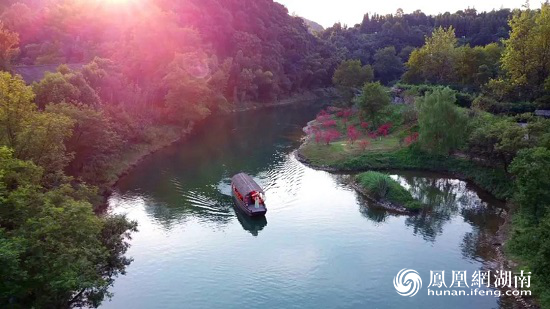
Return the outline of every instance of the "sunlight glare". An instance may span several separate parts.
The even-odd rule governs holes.
[[[135,2],[135,0],[100,0],[97,2],[102,2],[106,4],[115,5],[124,5],[129,4],[133,2]]]

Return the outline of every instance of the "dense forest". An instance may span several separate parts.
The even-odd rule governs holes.
[[[290,15],[285,7],[271,0],[144,0],[126,1],[84,0],[11,0],[0,3],[0,215],[0,260],[1,264],[0,305],[25,308],[97,306],[109,295],[108,288],[131,261],[124,256],[131,233],[137,226],[123,217],[100,214],[101,196],[115,180],[121,164],[132,154],[142,152],[188,133],[194,125],[214,113],[227,112],[245,103],[265,104],[318,88],[335,86],[341,93],[339,105],[362,105],[374,115],[380,110],[367,102],[385,102],[386,85],[424,93],[439,85],[449,86],[458,99],[457,105],[528,120],[534,116],[519,114],[548,106],[550,91],[550,9],[547,3],[540,9],[507,10],[477,12],[473,9],[431,16],[416,10],[413,14],[366,15],[362,23],[350,28],[339,24],[325,30],[310,28],[302,18]],[[525,208],[521,237],[548,235],[548,191],[543,178],[534,188],[529,186],[530,171],[525,160],[536,157],[547,170],[549,148],[546,123],[536,122],[537,143],[526,145],[518,136],[524,136],[513,120],[499,118],[491,122],[480,121],[469,146],[476,155],[499,159],[519,178],[517,203]],[[522,256],[525,261],[549,262],[548,242],[540,241],[527,250],[534,256]],[[39,70],[51,66],[58,68],[33,80],[25,80],[17,73],[24,69]],[[527,245],[517,237],[516,249]],[[532,202],[529,192],[536,193],[539,198]],[[537,211],[536,219],[529,219],[532,211]],[[545,266],[540,273],[547,274],[550,268]],[[453,144],[444,147],[445,151],[455,148]]]

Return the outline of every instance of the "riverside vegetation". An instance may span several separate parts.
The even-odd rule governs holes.
[[[532,112],[537,108],[543,109],[548,106],[550,61],[536,62],[549,55],[549,50],[530,44],[546,44],[550,33],[550,5],[544,3],[540,10],[517,11],[510,20],[510,36],[503,44],[472,49],[467,45],[459,46],[453,27],[436,29],[422,47],[414,50],[406,64],[407,68],[400,83],[395,83],[390,90],[374,80],[368,68],[353,60],[342,63],[336,70],[333,81],[343,92],[342,101],[323,111],[305,128],[309,137],[299,150],[298,157],[314,166],[330,170],[349,171],[400,169],[412,169],[442,172],[471,181],[500,199],[507,200],[512,212],[505,252],[519,262],[518,268],[533,272],[533,290],[540,305],[545,308],[550,306],[550,254],[548,238],[550,231],[550,189],[550,120],[535,116]],[[476,85],[479,80],[466,81],[460,77],[464,69],[463,56],[476,63],[472,67],[485,70],[484,60],[496,68],[496,75],[480,85]],[[377,195],[378,185],[385,176],[370,172],[358,175],[357,179],[363,190]],[[509,103],[519,99],[528,100],[527,103]],[[475,53],[480,57],[469,57]],[[472,71],[468,76],[476,76]],[[519,52],[522,47],[526,53]]]
[[[321,113],[311,131],[312,141],[300,151],[311,163],[349,170],[361,169],[416,168],[450,172],[471,180],[517,207],[508,250],[533,272],[535,290],[542,306],[550,307],[550,221],[549,208],[550,132],[548,121],[533,116],[534,109],[547,108],[550,95],[550,43],[550,6],[544,3],[540,9],[502,10],[478,13],[473,9],[431,16],[418,11],[406,15],[402,10],[385,16],[366,14],[362,23],[350,28],[339,24],[322,31],[309,29],[301,18],[289,15],[285,7],[270,0],[101,1],[79,0],[10,0],[0,3],[0,231],[0,260],[1,264],[0,305],[21,308],[97,307],[109,294],[108,288],[132,260],[124,256],[136,224],[123,217],[99,213],[101,198],[122,171],[145,154],[182,137],[209,115],[235,109],[248,102],[269,103],[320,87],[335,86],[341,91],[341,109]],[[391,105],[386,86],[395,84],[400,101],[413,100],[417,103]],[[40,72],[23,78],[16,73],[29,69]],[[58,69],[42,76],[44,65],[52,65]]]

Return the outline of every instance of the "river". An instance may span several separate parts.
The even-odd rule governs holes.
[[[470,184],[440,175],[414,172],[394,172],[390,174],[429,206],[429,210],[417,216],[396,216],[370,205],[347,184],[349,177],[315,170],[297,161],[293,154],[303,136],[302,127],[318,112],[319,107],[307,106],[283,107],[239,113],[211,119],[186,140],[158,152],[151,156],[120,181],[109,200],[110,212],[125,214],[139,223],[139,232],[134,234],[127,255],[134,259],[126,274],[117,278],[111,290],[115,296],[103,304],[103,308],[408,308],[508,308],[510,301],[493,296],[429,296],[430,270],[444,270],[447,287],[451,284],[453,270],[467,271],[468,283],[473,273],[496,258],[490,240],[502,222],[503,205]],[[235,211],[230,194],[230,177],[241,170],[252,175],[265,190],[268,211],[265,220],[250,220]],[[398,295],[393,284],[394,277],[403,268],[417,270],[424,284],[416,296],[408,297]]]

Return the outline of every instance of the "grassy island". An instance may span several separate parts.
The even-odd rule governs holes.
[[[379,172],[369,171],[360,174],[356,176],[357,189],[369,198],[381,204],[392,208],[396,210],[402,210],[414,212],[418,211],[422,207],[421,203],[412,197],[411,193],[401,186],[398,182],[387,175]]]

